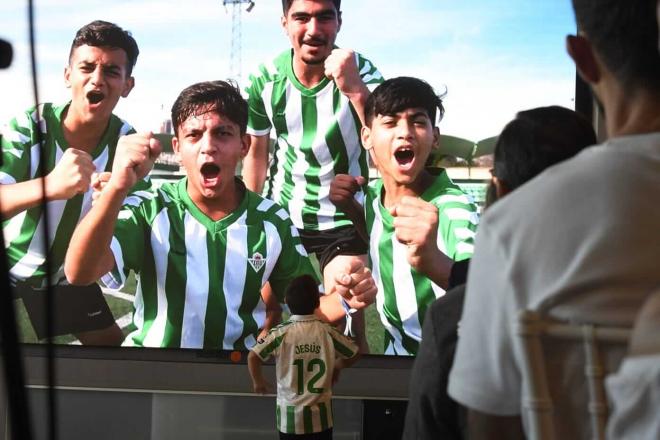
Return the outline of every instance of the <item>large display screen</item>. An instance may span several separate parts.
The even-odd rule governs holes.
[[[444,93],[445,116],[439,125],[441,133],[473,143],[496,136],[518,111],[553,104],[575,109],[576,74],[574,66],[564,48],[564,38],[576,28],[569,0],[504,0],[471,0],[463,2],[444,0],[393,1],[371,0],[345,0],[342,5],[342,25],[336,41],[338,46],[353,49],[370,59],[386,79],[398,76],[416,76],[429,82],[438,93]],[[281,2],[273,0],[256,0],[252,3],[211,0],[188,2],[166,0],[70,1],[35,1],[36,70],[40,102],[66,103],[71,98],[71,90],[65,86],[63,75],[73,37],[80,27],[96,19],[110,21],[131,32],[139,45],[140,53],[134,72],[135,87],[127,98],[121,99],[114,112],[140,131],[171,132],[170,109],[179,92],[184,88],[198,81],[232,78],[245,88],[249,74],[262,62],[270,59],[291,45],[280,24]],[[4,123],[34,105],[29,47],[27,6],[22,2],[3,2],[0,6],[0,37],[13,43],[15,55],[12,67],[0,71],[0,123]],[[120,292],[104,290],[104,296],[118,325],[126,335],[132,330],[136,280],[131,275]],[[375,304],[366,313],[366,331],[371,353],[383,354],[385,330]],[[468,171],[459,164],[450,174],[472,191],[483,189],[485,173],[477,167]],[[176,160],[166,153],[153,173],[155,184],[178,179]],[[21,299],[16,299],[22,342],[40,343],[27,315]],[[56,337],[57,344],[81,344],[74,335]],[[372,170],[370,178],[378,178],[377,170]]]

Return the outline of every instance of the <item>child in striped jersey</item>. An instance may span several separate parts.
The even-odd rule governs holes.
[[[182,91],[172,107],[172,119],[175,130],[173,148],[186,172],[186,178],[154,190],[150,199],[138,204],[122,204],[123,196],[136,180],[148,173],[161,147],[151,136],[128,135],[120,142],[111,175],[91,211],[75,231],[67,255],[65,271],[71,283],[84,284],[100,278],[108,287],[119,288],[131,269],[137,274],[138,282],[133,321],[136,330],[127,337],[126,345],[215,349],[246,349],[254,344],[259,330],[266,325],[266,307],[258,292],[269,281],[277,299],[282,303],[285,287],[292,278],[313,271],[299,237],[286,212],[273,202],[249,191],[234,175],[237,163],[247,152],[249,139],[246,134],[247,104],[233,85],[223,81],[197,83]],[[343,279],[347,290],[369,278],[367,273],[350,273]],[[340,301],[336,294],[324,296],[320,309],[326,315],[328,303],[333,310]]]
[[[436,112],[442,118],[444,111],[441,99],[427,83],[419,79],[407,77],[389,79],[376,88],[367,101],[365,112],[365,125],[361,134],[364,147],[368,150],[382,177],[369,184],[366,193],[365,213],[352,197],[366,181],[362,178],[339,174],[333,181],[330,197],[332,201],[350,217],[368,239],[370,262],[378,290],[376,303],[381,320],[386,329],[386,354],[415,354],[421,339],[421,327],[426,310],[433,301],[444,294],[453,262],[469,258],[473,251],[473,239],[478,221],[477,210],[471,199],[454,184],[443,169],[426,169],[425,164],[432,149],[438,146],[439,131],[436,125]]]
[[[319,305],[319,293],[317,280],[308,275],[304,275],[293,280],[287,289],[285,296],[287,305],[292,314],[290,319],[272,330],[254,346],[248,356],[248,366],[255,392],[263,394],[269,391],[269,385],[263,376],[261,368],[263,362],[272,356],[276,356],[277,396],[276,423],[281,439],[331,439],[333,422],[331,402],[332,388],[340,370],[353,364],[358,359],[358,348],[356,344],[329,325],[322,322],[314,315],[314,311]]]

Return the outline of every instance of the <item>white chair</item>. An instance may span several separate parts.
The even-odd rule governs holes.
[[[588,411],[592,438],[600,440],[605,439],[605,427],[608,415],[608,408],[604,385],[604,379],[608,372],[604,362],[602,346],[607,345],[609,350],[613,345],[625,350],[631,332],[629,328],[602,327],[586,324],[574,324],[558,321],[530,310],[524,310],[519,313],[517,324],[517,332],[523,355],[523,383],[522,410],[527,417],[527,433],[530,439],[547,440],[555,440],[557,431],[555,409],[567,402],[553,402],[551,395],[546,356],[552,355],[552,350],[547,349],[551,341],[560,342],[573,342],[582,345],[584,352],[584,375],[587,386]]]

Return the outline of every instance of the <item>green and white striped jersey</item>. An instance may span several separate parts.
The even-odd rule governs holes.
[[[393,219],[388,210],[382,205],[381,196],[383,189],[382,180],[378,179],[370,183],[367,192],[365,205],[367,226],[370,238],[369,254],[372,273],[378,288],[376,303],[378,312],[382,322],[386,329],[386,353],[403,355],[416,353],[419,345],[423,320],[428,306],[437,298],[444,295],[445,291],[423,275],[419,274],[408,264],[406,246],[398,241],[394,232]],[[437,239],[438,248],[456,262],[470,257],[473,252],[473,242],[478,221],[477,208],[470,197],[463,193],[459,187],[452,182],[443,169],[429,170],[435,177],[434,183],[421,194],[421,199],[437,206],[439,211],[439,217]]]
[[[264,361],[272,356],[276,356],[277,395],[276,422],[279,432],[294,434],[304,434],[320,432],[332,427],[333,423],[331,402],[332,392],[332,378],[336,359],[341,358],[347,359],[357,355],[358,348],[355,343],[331,326],[318,320],[314,315],[292,315],[289,320],[272,329],[265,338],[251,349]]]
[[[38,177],[40,165],[40,149],[37,137],[37,129],[41,130],[45,159],[45,174],[50,173],[54,168],[68,146],[62,131],[62,119],[69,104],[58,106],[45,102],[39,106],[40,118],[37,122],[37,113],[35,108],[31,108],[2,127],[2,154],[3,164],[0,168],[0,184],[12,184],[27,181]],[[22,280],[35,287],[45,286],[45,261],[46,255],[44,243],[44,211],[42,206],[31,208],[3,221],[3,229],[8,261],[9,273],[12,285]],[[47,203],[47,209],[49,216],[49,253],[53,284],[64,278],[62,266],[72,233],[79,221],[91,209],[91,189],[68,200],[54,200]],[[135,132],[130,125],[113,114],[107,128],[100,142],[91,153],[97,172],[111,171],[116,145],[120,136]],[[140,190],[149,186],[147,182],[140,182]]]
[[[115,268],[101,279],[106,286],[116,289],[122,286],[130,269],[135,272],[138,280],[133,319],[136,330],[127,337],[125,345],[157,347],[245,350],[256,342],[255,336],[265,321],[265,307],[259,291],[268,280],[279,301],[283,302],[284,292],[291,279],[304,273],[313,274],[313,268],[286,211],[275,203],[246,190],[243,199],[235,211],[219,221],[212,221],[192,202],[186,190],[187,182],[185,178],[176,183],[167,183],[152,192],[152,198],[136,206],[126,204],[119,214],[111,246],[115,261]]]
[[[276,135],[275,149],[264,194],[287,209],[295,226],[300,229],[311,230],[326,230],[351,224],[346,216],[329,201],[329,188],[335,174],[368,175],[366,154],[361,145],[359,134],[361,127],[360,118],[346,96],[339,91],[334,82],[325,78],[313,88],[305,88],[296,78],[292,68],[292,50],[286,50],[270,62],[260,66],[257,73],[249,76],[250,83],[246,90],[249,107],[248,133],[254,135],[266,135],[274,128]],[[371,91],[383,80],[382,75],[369,61],[356,53],[357,64],[363,81]],[[356,197],[361,204],[365,196],[360,193]]]

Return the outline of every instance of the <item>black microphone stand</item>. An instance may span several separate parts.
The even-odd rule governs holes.
[[[18,339],[13,296],[9,280],[7,262],[3,234],[0,234],[0,289],[3,293],[0,297],[0,330],[5,383],[7,393],[9,413],[9,420],[13,439],[32,439],[27,397],[25,386],[22,351]]]
[[[5,382],[7,392],[9,413],[9,421],[13,439],[32,439],[31,429],[24,375],[22,353],[18,338],[12,289],[10,284],[4,240],[4,234],[0,234],[0,293],[0,339],[1,343]],[[11,64],[12,54],[12,48],[10,44],[0,39],[0,68],[6,68]],[[2,157],[0,153],[0,167],[2,164]]]

